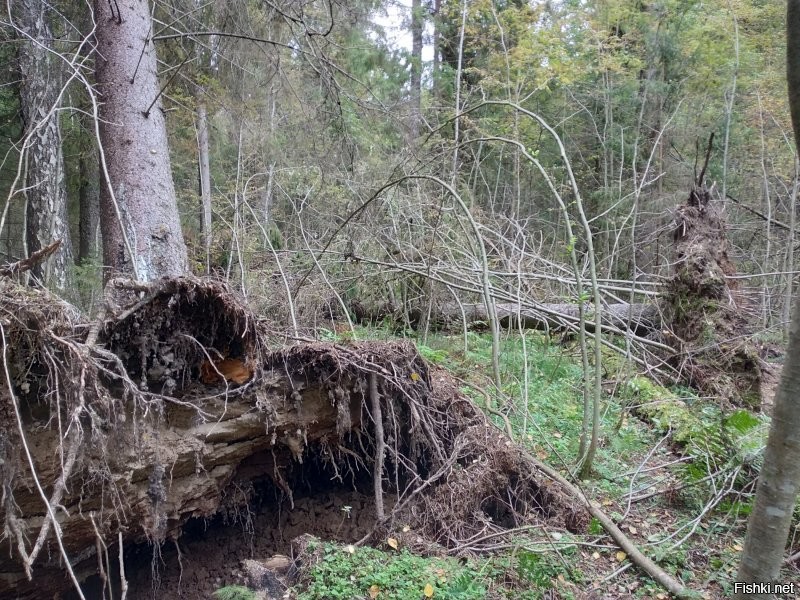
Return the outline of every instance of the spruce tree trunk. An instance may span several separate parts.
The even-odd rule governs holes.
[[[755,504],[749,522],[743,555],[737,578],[739,583],[774,582],[778,581],[795,504],[800,486],[800,364],[800,304],[795,304],[789,335],[789,343],[781,377],[780,386],[775,398],[771,426],[762,469],[759,475]],[[787,71],[790,107],[796,144],[800,139],[800,0],[789,0],[787,15]],[[734,598],[772,598],[773,594],[749,593],[735,589]]]
[[[72,246],[69,229],[61,136],[57,108],[63,80],[59,60],[52,52],[52,35],[45,17],[45,3],[41,0],[19,0],[13,4],[16,24],[21,31],[18,58],[21,77],[20,97],[25,126],[25,138],[30,140],[27,145],[26,209],[27,249],[29,255],[59,239],[62,243],[51,258],[33,269],[33,274],[45,283],[63,291],[67,286],[68,270],[72,262]]]
[[[133,274],[139,281],[150,281],[165,276],[177,276],[188,272],[187,254],[181,228],[171,170],[165,121],[161,103],[155,49],[150,39],[151,23],[149,3],[145,0],[123,0],[113,2],[95,0],[94,6],[97,29],[96,79],[100,100],[100,135],[110,182],[102,181],[100,196],[100,215],[103,243],[103,255],[108,277],[114,272]]]

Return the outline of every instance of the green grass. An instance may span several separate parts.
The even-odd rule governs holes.
[[[256,593],[246,587],[235,585],[231,585],[219,589],[213,593],[214,598],[218,600],[256,600]]]
[[[379,597],[384,600],[406,600],[410,598],[425,598],[427,585],[434,598],[446,600],[482,600],[486,595],[483,574],[470,564],[462,564],[454,559],[426,558],[415,555],[405,550],[387,552],[367,547],[340,546],[325,542],[316,549],[318,559],[303,577],[303,591],[298,594],[298,600],[350,600],[357,598]]]
[[[578,350],[573,344],[563,346],[551,342],[543,333],[525,332],[526,362],[522,337],[516,334],[503,339],[500,355],[502,383],[502,395],[514,404],[507,410],[515,435],[541,458],[562,469],[570,468],[577,455],[583,412],[583,377]],[[605,442],[598,452],[594,471],[601,477],[613,476],[627,469],[630,461],[648,450],[654,441],[652,431],[624,415],[625,406],[621,399],[605,396],[601,410],[601,434]],[[436,352],[438,362],[460,377],[488,389],[492,387],[487,375],[476,381],[476,373],[491,373],[491,340],[488,334],[468,333],[468,351],[463,350],[463,336],[438,336],[429,339],[427,353]],[[484,397],[468,386],[462,390],[480,405],[485,405]],[[527,412],[523,401],[527,370]],[[503,407],[503,400],[499,398],[495,405]]]

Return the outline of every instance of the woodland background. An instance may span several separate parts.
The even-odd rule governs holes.
[[[157,433],[201,385],[226,387],[219,419],[227,415],[229,382],[292,388],[299,373],[320,375],[312,399],[330,398],[339,415],[298,437],[283,430],[270,481],[243,480],[249,491],[234,505],[236,516],[265,490],[284,493],[283,468],[303,484],[341,465],[326,455],[327,425],[343,440],[357,424],[343,417],[359,392],[376,430],[354,455],[374,467],[375,532],[383,520],[384,434],[379,423],[420,422],[430,457],[459,446],[469,428],[487,426],[479,410],[435,435],[455,384],[527,450],[509,459],[502,446],[486,451],[509,469],[487,469],[478,479],[489,495],[503,489],[491,477],[509,474],[508,507],[458,522],[465,529],[429,535],[452,550],[485,552],[468,528],[482,523],[500,537],[496,515],[530,516],[519,507],[537,496],[518,475],[554,477],[538,459],[551,459],[601,496],[628,507],[612,516],[664,561],[682,584],[649,572],[665,589],[683,596],[687,582],[710,598],[729,594],[753,497],[793,304],[799,167],[786,90],[785,4],[774,0],[631,0],[367,2],[236,0],[161,0],[150,5],[159,79],[136,89],[144,124],[166,119],[171,174],[188,257],[177,251],[158,275],[211,275],[208,280],[146,278],[119,289],[145,295],[125,306],[114,304],[112,283],[126,256],[109,245],[103,169],[136,133],[109,137],[95,111],[113,98],[94,44],[105,48],[118,3],[18,0],[0,18],[0,147],[0,260],[12,264],[60,239],[54,255],[21,277],[78,307],[46,302],[49,292],[7,288],[4,311],[56,323],[36,340],[21,316],[20,349],[5,374],[22,442],[26,435],[16,395],[34,404],[49,399],[49,422],[68,416],[107,443],[93,409],[118,426],[127,412]],[[490,551],[512,551],[498,577],[464,581],[464,598],[521,597],[519,580],[579,598],[582,582],[620,581],[618,595],[662,593],[617,569],[626,551],[587,575],[558,552],[551,562],[505,541]],[[179,499],[152,491],[165,469],[143,452],[129,502],[150,500],[153,520],[124,543],[162,542],[198,515],[197,498],[209,501],[206,517],[223,514],[233,475],[219,475],[214,490],[187,487]],[[59,441],[72,444],[52,492],[36,546],[28,556],[18,520],[36,519],[39,498],[5,506],[5,537],[18,540],[28,570],[48,537],[48,523],[68,481],[95,463],[115,474],[114,451],[92,456],[81,431]],[[81,373],[102,382],[112,354],[129,405],[104,388],[90,401],[67,384],[65,396],[43,392]],[[209,415],[203,394],[172,448],[183,461]],[[163,196],[126,213],[125,186],[117,187],[120,230],[161,213]],[[413,438],[394,454],[394,468],[419,481]],[[126,184],[143,189],[158,179],[154,171],[128,165]],[[79,358],[51,359],[64,351],[60,326],[78,333]],[[144,231],[154,246],[178,236],[167,220]],[[593,521],[563,527],[598,534],[610,527],[586,502]],[[93,534],[80,522],[65,540],[78,552]],[[375,336],[413,338],[412,346],[357,344]],[[796,519],[791,530],[787,571],[798,560]],[[470,464],[465,455],[453,459],[448,477],[458,478]],[[430,362],[463,377],[447,388]],[[302,470],[304,451],[324,464],[318,472]],[[380,413],[382,396],[410,412]],[[571,514],[553,495],[553,511],[569,524]],[[326,389],[329,363],[344,383]],[[103,535],[122,525],[118,514],[103,522]],[[702,548],[715,531],[724,531],[707,557]],[[151,163],[166,169],[154,136]],[[228,427],[249,427],[243,407]],[[236,474],[251,454],[224,465]],[[162,409],[149,413],[156,383]],[[133,40],[123,58],[133,59],[142,40]],[[774,539],[779,570],[786,544]],[[28,456],[32,475],[47,460]],[[384,371],[379,394],[372,360]],[[112,587],[101,564],[103,598]],[[30,407],[30,432],[42,415]],[[12,472],[3,485],[24,488]],[[616,476],[631,467],[629,488]],[[598,553],[569,555],[579,564]],[[782,462],[776,476],[792,478]],[[202,351],[185,344],[189,332]],[[325,545],[316,556],[340,551]]]
[[[399,10],[414,42],[410,50],[389,44],[378,21],[388,8],[380,3],[310,4],[293,20],[293,8],[262,2],[156,3],[154,16],[175,185],[194,272],[219,272],[256,297],[276,271],[274,251],[290,273],[308,270],[316,253],[331,285],[345,298],[378,303],[393,293],[396,306],[426,306],[429,293],[448,295],[420,275],[434,275],[442,281],[475,281],[474,258],[460,216],[440,184],[426,179],[404,179],[352,218],[353,213],[382,186],[407,175],[434,176],[454,185],[487,237],[493,270],[509,292],[552,302],[575,298],[561,271],[573,244],[586,271],[586,239],[579,227],[573,241],[565,238],[563,213],[553,193],[562,194],[570,219],[577,222],[574,192],[556,144],[535,120],[497,102],[513,103],[541,115],[562,138],[590,224],[599,276],[610,281],[632,281],[636,292],[650,289],[669,274],[671,210],[684,199],[702,160],[709,134],[717,135],[707,178],[725,207],[739,272],[754,276],[744,281],[763,328],[781,337],[788,314],[794,243],[790,227],[797,177],[785,91],[784,10],[780,2],[603,2],[524,3],[444,2]],[[69,221],[79,290],[86,294],[98,280],[96,199],[99,177],[85,94],[75,82],[65,89],[60,115]],[[10,198],[25,121],[20,106],[14,30],[6,26],[3,62],[7,65],[0,103],[3,149],[0,189],[9,207],[1,242],[6,259],[23,256],[24,211],[18,188]],[[88,26],[88,7],[78,3],[53,4],[47,13],[56,49],[67,50]],[[204,238],[198,154],[202,130],[208,131],[211,213],[209,239]],[[538,160],[556,188],[552,191],[525,153]],[[432,60],[422,62],[422,46],[435,50]]]

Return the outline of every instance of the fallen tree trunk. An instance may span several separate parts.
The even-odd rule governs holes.
[[[513,303],[498,303],[495,308],[502,327],[513,328],[562,331],[575,329],[579,321],[579,313],[578,306],[574,304],[546,304],[538,305],[534,308],[521,306]],[[637,304],[619,303],[605,306],[602,313],[602,323],[604,328],[614,328],[624,331],[630,331],[642,336],[648,335],[660,328],[661,320],[657,305],[641,303]],[[462,305],[468,323],[485,322],[488,318],[484,303]],[[453,322],[461,319],[461,308],[457,305],[451,304],[440,308],[442,316]],[[587,308],[587,331],[594,332],[591,308]]]
[[[104,568],[121,552],[120,546],[178,540],[188,519],[209,517],[253,500],[236,492],[255,482],[275,490],[276,510],[292,510],[296,490],[337,481],[374,496],[387,492],[389,518],[375,523],[376,536],[393,527],[393,519],[408,525],[423,543],[454,547],[480,532],[501,531],[509,515],[495,511],[514,506],[513,523],[538,521],[562,528],[584,527],[588,519],[576,519],[563,492],[539,481],[519,452],[460,392],[448,375],[430,370],[409,343],[308,344],[269,351],[267,332],[222,284],[185,278],[143,285],[115,279],[107,288],[108,314],[99,322],[85,323],[74,309],[43,291],[20,287],[7,280],[0,281],[0,333],[3,356],[0,383],[0,478],[4,492],[0,513],[6,533],[0,547],[0,597],[52,598],[93,574],[112,577]],[[377,485],[373,478],[378,430],[387,452]],[[372,422],[380,412],[381,428]]]
[[[529,329],[544,331],[568,331],[577,329],[579,321],[578,304],[554,303],[521,305],[516,303],[496,303],[496,311],[501,327]],[[602,311],[603,327],[632,333],[645,338],[661,330],[662,321],[659,306],[654,303],[622,303],[608,304]],[[447,303],[433,306],[429,323],[440,328],[456,327],[465,322],[469,328],[488,323],[489,317],[484,303]],[[388,304],[370,307],[355,301],[350,307],[352,314],[361,322],[379,322],[386,319],[402,321],[402,312]],[[422,320],[420,310],[411,310],[408,316],[410,323],[415,326]],[[587,331],[594,332],[591,307],[587,308]]]

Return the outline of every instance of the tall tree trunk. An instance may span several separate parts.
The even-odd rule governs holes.
[[[139,281],[150,281],[165,276],[178,276],[188,271],[187,253],[181,228],[171,170],[164,113],[161,106],[155,49],[149,37],[151,28],[150,8],[147,0],[94,1],[97,30],[96,80],[102,103],[100,111],[100,135],[109,181],[102,183],[100,197],[104,263],[110,270],[134,274]]]
[[[61,244],[55,254],[45,263],[34,268],[33,274],[57,289],[64,290],[67,285],[68,270],[72,262],[72,246],[69,229],[61,136],[57,108],[63,80],[57,58],[51,48],[53,38],[45,17],[45,3],[41,0],[20,0],[13,5],[22,40],[18,55],[22,84],[20,88],[20,100],[26,128],[27,164],[26,192],[27,204],[27,251],[32,253],[60,238]]]
[[[795,304],[789,335],[789,342],[780,384],[774,403],[772,421],[763,464],[759,477],[755,503],[749,522],[742,560],[737,577],[738,583],[773,582],[778,580],[794,508],[800,486],[800,396],[797,392],[800,387],[800,302]],[[800,146],[800,0],[788,0],[787,23],[787,74],[791,115],[796,143]],[[772,598],[773,594],[749,593],[736,588],[734,598]]]
[[[210,258],[212,238],[211,224],[212,218],[211,185],[209,151],[208,122],[206,108],[204,102],[199,102],[197,106],[198,132],[199,167],[202,214],[202,231],[205,256],[206,274],[210,273]]]
[[[410,135],[412,140],[419,138],[421,123],[421,91],[422,67],[423,29],[424,25],[422,4],[421,0],[412,0],[411,26],[412,42],[412,55],[410,87],[411,103]]]

